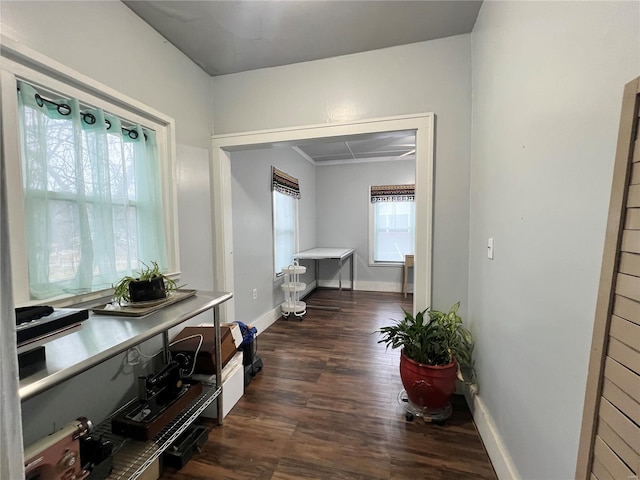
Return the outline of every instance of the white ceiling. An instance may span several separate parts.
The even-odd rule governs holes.
[[[209,1],[123,0],[125,4],[169,41],[212,76],[309,61],[446,37],[472,32],[482,1],[445,0],[441,1],[423,0],[419,1],[343,0],[247,1],[243,0],[225,1]]]
[[[303,142],[298,142],[292,147],[301,155],[316,165],[326,165],[340,163],[351,163],[408,159],[415,160],[415,131],[398,131],[382,133],[355,135],[340,139],[325,139]]]

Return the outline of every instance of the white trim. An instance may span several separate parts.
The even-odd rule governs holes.
[[[159,123],[166,124],[173,122],[172,118],[154,109],[139,101],[129,97],[116,90],[101,83],[77,71],[3,35],[0,35],[0,52],[2,57],[0,66],[13,70],[20,76],[23,68],[33,72],[34,71],[56,80],[62,84],[84,92],[115,105],[125,108],[128,112],[132,112]],[[8,68],[8,64],[13,64],[14,68]],[[78,95],[78,100],[84,100]]]
[[[423,310],[431,304],[431,294],[433,199],[434,114],[430,113],[417,114],[361,120],[355,122],[301,126],[289,128],[216,135],[212,137],[213,149],[213,166],[211,170],[211,180],[212,192],[211,199],[215,225],[214,251],[216,255],[215,288],[220,291],[233,291],[233,245],[231,215],[230,152],[252,146],[321,138],[332,138],[336,140],[354,135],[406,130],[416,130],[416,243],[414,283],[414,311]],[[230,319],[234,308],[234,298],[221,306],[222,315]]]
[[[345,164],[373,163],[380,162],[387,162],[401,160],[415,160],[415,156],[411,155],[412,156],[400,156],[378,157],[357,158],[353,159],[338,160],[316,161],[313,163],[317,166],[342,165]]]
[[[390,131],[409,130],[415,130],[419,127],[414,122],[426,119],[433,120],[434,113],[421,113],[359,120],[354,122],[339,122],[328,124],[316,124],[293,127],[231,133],[215,135],[212,137],[215,143],[230,150],[240,150],[250,145],[270,145],[277,142],[286,142],[298,140],[306,140],[318,138],[331,138],[335,141],[354,135],[372,133],[381,133]],[[392,122],[397,128],[389,128],[387,122]],[[406,128],[402,128],[406,121]]]
[[[18,101],[16,93],[17,83],[14,75],[1,67],[0,72],[0,90],[2,94],[1,104],[3,148],[2,154],[5,160],[6,192],[7,211],[13,213],[7,217],[10,236],[9,248],[11,260],[11,280],[13,287],[13,304],[20,306],[29,300],[28,289],[26,299],[16,298],[18,289],[28,285],[27,247],[25,215],[24,211],[22,171],[20,159],[20,139],[18,127]],[[11,122],[9,118],[16,119]],[[17,161],[8,161],[12,159]]]
[[[315,160],[308,155],[301,149],[297,145],[289,147],[314,166],[326,166],[335,165],[352,164],[367,163],[386,162],[400,160],[415,160],[414,152],[410,152],[397,156],[376,157],[356,158],[336,160],[318,161]]]
[[[250,322],[248,322],[242,319],[238,319],[249,326],[254,326],[257,330],[257,335],[259,335],[267,329],[281,317],[282,313],[280,305],[279,305],[264,313],[257,318]]]
[[[282,316],[281,306],[279,305],[262,314],[251,322],[240,319],[239,320],[248,325],[256,327],[257,331],[257,335],[259,335],[265,331]],[[304,291],[299,294],[301,298],[310,292],[315,288],[315,280],[306,286],[308,287]]]
[[[359,291],[382,292],[391,292],[398,293],[402,292],[402,283],[396,282],[382,282],[360,281],[355,281],[354,290]],[[339,288],[339,284],[338,280],[330,280],[328,281],[319,281],[319,287],[337,289]],[[343,290],[350,287],[350,283],[349,279],[343,280],[342,283]],[[412,288],[409,288],[407,293],[412,293]],[[409,287],[413,286],[410,283]]]
[[[382,262],[368,263],[368,266],[371,267],[404,267],[404,261],[399,261],[397,262]]]
[[[476,384],[469,387],[465,386],[463,388],[466,401],[472,413],[477,428],[498,479],[503,480],[517,480],[521,478],[505,444],[493,419],[484,402],[478,393]]]
[[[317,166],[317,163],[309,156],[302,150],[299,147],[295,146],[291,146],[292,151],[293,150],[314,166]]]

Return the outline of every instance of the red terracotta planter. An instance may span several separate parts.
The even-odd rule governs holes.
[[[433,366],[420,363],[408,358],[403,352],[401,353],[400,366],[400,375],[408,398],[414,405],[431,409],[438,409],[445,408],[448,404],[450,397],[454,393],[456,388],[457,368],[457,363],[455,359],[447,365],[441,366]]]

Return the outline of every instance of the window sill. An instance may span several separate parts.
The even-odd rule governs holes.
[[[405,266],[403,261],[398,261],[400,262],[369,262],[369,267],[401,267]]]

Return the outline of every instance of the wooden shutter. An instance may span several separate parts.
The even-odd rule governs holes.
[[[640,77],[625,86],[614,170],[613,181],[595,320],[576,475],[579,480],[637,479],[640,474],[640,137],[639,133]]]

